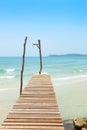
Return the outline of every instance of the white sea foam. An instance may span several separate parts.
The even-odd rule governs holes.
[[[58,78],[52,79],[55,81],[59,80],[63,80],[76,79],[83,78],[87,78],[87,75],[81,75],[77,76],[73,76],[67,77]]]
[[[15,68],[11,68],[13,69],[6,69],[6,72],[10,73],[8,72],[14,72],[15,70]]]
[[[44,75],[48,75],[48,73],[47,72],[43,72],[40,74]],[[39,75],[39,73],[34,74],[37,75]]]
[[[81,72],[83,72],[83,70],[78,70]]]
[[[0,76],[0,79],[10,79],[15,78],[15,76]]]
[[[76,73],[79,72],[83,72],[85,70],[79,69],[81,70],[75,70],[72,72]]]
[[[42,75],[48,75],[48,73],[46,72],[42,72]]]

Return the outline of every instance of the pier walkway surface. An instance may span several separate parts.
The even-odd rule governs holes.
[[[47,75],[44,74],[40,75],[34,75],[31,79],[27,85],[24,89],[21,95],[15,104],[10,112],[7,116],[2,125],[0,128],[0,130],[64,130],[64,125],[63,127],[62,119],[60,115],[59,108],[57,104],[57,103],[54,91],[51,81],[50,75]]]

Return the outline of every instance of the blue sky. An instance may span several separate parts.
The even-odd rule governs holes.
[[[34,56],[38,55],[38,50],[37,48],[32,46],[32,43],[37,43],[38,38],[39,39],[41,40],[42,49],[42,53],[43,55],[56,54],[77,53],[87,54],[87,0],[0,0],[0,56],[22,56],[23,44],[25,36],[28,36],[27,49],[26,55],[30,56]]]

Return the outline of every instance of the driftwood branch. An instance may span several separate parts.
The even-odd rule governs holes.
[[[21,77],[20,81],[21,79],[20,84],[20,96],[22,92],[23,80],[23,73],[24,69],[25,57],[26,45],[27,41],[27,37],[26,36],[24,43],[23,53],[22,62]]]

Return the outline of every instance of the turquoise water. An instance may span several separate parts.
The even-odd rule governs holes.
[[[53,79],[54,78],[62,78],[75,76],[79,76],[86,75],[87,73],[87,56],[61,56],[57,57],[58,56],[54,57],[43,57],[43,72],[50,73]],[[3,57],[5,58],[0,58],[0,80],[9,79],[9,80],[12,79],[19,79],[20,74],[21,66],[22,59],[19,57]],[[38,73],[39,71],[39,58],[37,57],[29,57],[31,58],[26,58],[25,61],[25,67],[24,76],[26,79],[32,76],[32,74]]]
[[[47,57],[43,57],[43,73],[47,73],[51,75],[53,83],[54,83],[56,95],[59,100],[60,105],[63,118],[64,119],[73,118],[75,114],[75,110],[80,106],[81,108],[81,104],[77,103],[76,104],[75,99],[72,98],[72,103],[70,101],[66,102],[70,95],[72,96],[70,97],[75,97],[76,99],[76,95],[75,92],[79,92],[78,102],[79,100],[80,94],[82,90],[81,89],[82,88],[81,86],[76,88],[72,86],[73,84],[73,82],[70,84],[65,83],[65,85],[60,83],[64,80],[64,83],[66,79],[82,78],[86,78],[87,76],[87,56],[51,56]],[[0,57],[0,124],[6,116],[6,115],[11,108],[12,106],[15,102],[19,95],[20,81],[20,77],[21,65],[22,59],[19,57]],[[27,57],[25,60],[24,79],[24,86],[25,86],[34,73],[35,74],[39,72],[39,58],[37,57]],[[73,104],[74,101],[76,105],[73,109],[72,113],[70,113],[66,106],[70,104],[70,109],[72,109],[72,105],[74,106],[74,102]],[[83,112],[83,107],[81,111],[82,111],[81,115],[83,116],[84,115],[87,113],[86,110],[87,107],[85,103],[84,110]],[[83,97],[82,103],[85,98],[86,101],[87,97],[85,92],[86,92],[87,87],[83,87],[86,88],[82,91],[85,93],[85,97]],[[75,94],[75,96],[72,95]],[[75,83],[74,86],[76,85]],[[77,114],[78,115],[80,112]],[[80,89],[78,89],[79,87]],[[71,95],[70,93],[71,91]],[[65,91],[66,90],[68,91]]]

